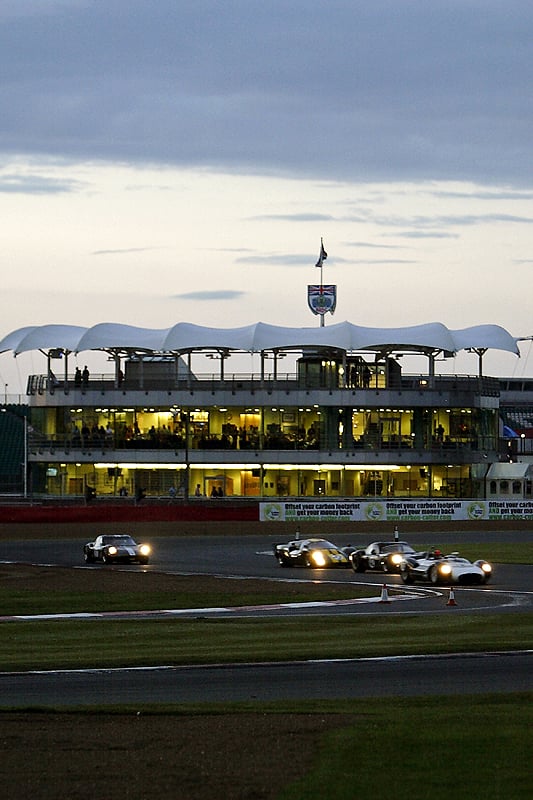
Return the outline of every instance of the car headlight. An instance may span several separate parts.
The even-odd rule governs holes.
[[[311,559],[314,563],[315,565],[320,567],[325,565],[326,561],[325,557],[323,553],[319,551],[317,551],[312,554]]]
[[[109,555],[116,555],[117,553],[118,552],[116,547],[114,546],[109,546],[107,549],[108,556]]]
[[[139,550],[141,555],[146,556],[150,554],[151,550],[150,546],[145,544],[141,545]]]
[[[402,560],[402,556],[399,554],[393,554],[391,557],[391,561],[396,567],[400,564]]]
[[[492,566],[487,562],[483,562],[480,566],[483,572],[487,573],[487,574],[492,572]]]
[[[450,564],[444,563],[439,566],[439,571],[441,575],[450,575],[452,571],[452,566],[451,568]]]

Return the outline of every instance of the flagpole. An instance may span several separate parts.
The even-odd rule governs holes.
[[[323,244],[323,240],[321,236],[320,254],[318,264],[320,268],[320,294],[323,295],[323,262],[327,256]],[[320,314],[320,327],[325,327],[325,314]]]
[[[325,327],[325,315],[327,309],[333,314],[335,309],[336,299],[336,286],[328,286],[326,295],[324,290],[323,275],[323,262],[327,259],[328,255],[324,247],[323,240],[321,237],[320,246],[320,252],[319,257],[315,265],[316,268],[320,268],[320,285],[308,285],[308,305],[312,312],[320,317],[320,327]]]
[[[320,269],[320,291],[322,295],[323,293],[323,263],[321,258]],[[325,325],[325,314],[320,314],[320,327],[324,327]]]

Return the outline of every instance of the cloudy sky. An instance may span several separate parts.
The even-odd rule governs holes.
[[[260,321],[284,325],[319,325],[307,307],[307,285],[320,280],[315,266],[322,236],[328,253],[323,279],[338,286],[337,312],[325,324],[347,320],[361,325],[389,327],[439,321],[454,329],[482,323],[498,323],[517,336],[533,336],[530,298],[533,293],[533,160],[532,156],[533,7],[528,0],[156,0],[4,0],[0,5],[0,214],[3,286],[0,338],[18,327],[55,322],[91,325],[108,320],[164,329],[179,321],[228,327]],[[508,375],[533,374],[530,342],[523,342],[521,359],[499,354],[487,355],[486,370]],[[0,355],[0,379],[13,386],[16,380],[11,354]],[[472,356],[450,366],[458,372],[476,372]]]

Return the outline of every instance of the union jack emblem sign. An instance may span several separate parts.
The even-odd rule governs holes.
[[[329,312],[333,315],[336,305],[336,285],[308,285],[308,304],[311,311],[316,315],[324,315]]]

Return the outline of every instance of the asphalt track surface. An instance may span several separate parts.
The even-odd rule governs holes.
[[[533,689],[533,649],[512,653],[466,654],[449,656],[307,661],[298,663],[225,665],[185,667],[164,666],[148,669],[95,670],[0,673],[0,707],[61,706],[126,703],[197,702],[292,699],[322,699],[381,696],[402,696],[522,691]],[[209,616],[221,617],[328,614],[441,614],[449,604],[449,589],[420,586],[404,587],[398,576],[366,573],[359,575],[347,570],[280,569],[272,554],[272,537],[252,535],[230,537],[205,536],[153,537],[154,556],[149,567],[127,566],[127,570],[146,570],[185,574],[211,574],[242,580],[253,577],[277,580],[321,581],[376,584],[376,596],[362,602],[259,607],[247,609],[225,609],[163,610],[164,617]],[[446,613],[517,613],[533,609],[533,566],[496,565],[492,583],[481,588],[453,588],[457,604]],[[32,540],[0,542],[0,561],[82,567],[82,548],[85,540]],[[532,541],[533,532],[478,534],[439,533],[437,545],[445,548],[446,541],[520,541]],[[349,537],[345,534],[328,536],[339,545],[363,546],[378,537]],[[408,539],[415,548],[430,543],[426,534],[409,535]],[[382,603],[385,582],[389,603]]]
[[[0,707],[75,706],[99,704],[222,702],[296,700],[323,700],[393,696],[428,696],[520,691],[532,691],[533,650],[526,653],[378,659],[360,659],[341,661],[310,661],[297,663],[226,665],[203,667],[171,667],[85,671],[54,671],[38,673],[0,673]]]

